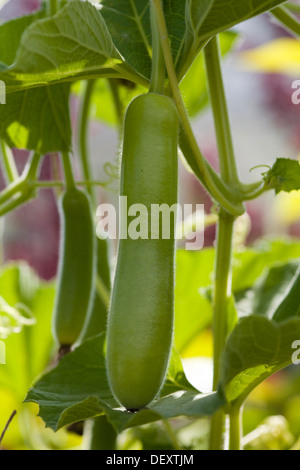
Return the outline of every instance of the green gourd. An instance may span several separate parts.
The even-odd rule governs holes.
[[[64,192],[59,201],[59,208],[61,227],[58,273],[57,280],[57,287],[53,315],[53,334],[62,349],[68,350],[77,340],[81,332],[89,311],[92,305],[93,295],[95,263],[96,256],[95,249],[95,229],[89,196],[84,191],[72,187]]]
[[[128,238],[120,239],[119,243],[117,263],[108,322],[107,351],[107,365],[108,379],[113,393],[118,402],[128,410],[134,411],[145,407],[156,397],[164,383],[172,344],[174,313],[174,284],[175,220],[171,224],[170,237],[164,240],[160,233],[159,239],[151,238],[151,209],[153,204],[166,204],[171,207],[177,200],[178,159],[177,155],[179,119],[175,105],[169,97],[153,93],[149,93],[135,98],[130,104],[126,113],[125,119],[121,174],[121,196],[126,196],[128,208],[134,204],[143,204],[148,210],[149,237],[134,239]],[[121,212],[121,225],[126,224],[126,214]],[[128,216],[127,228],[133,220]]]

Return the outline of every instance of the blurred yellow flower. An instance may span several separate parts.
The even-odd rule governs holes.
[[[299,221],[300,221],[300,191],[293,191],[289,193],[282,192],[277,195],[274,202],[274,210],[277,221],[282,224],[286,226],[290,225]]]
[[[279,38],[254,49],[245,51],[240,54],[240,60],[244,67],[250,70],[265,73],[281,73],[289,75],[296,75],[300,73],[300,42],[298,39],[288,38]]]

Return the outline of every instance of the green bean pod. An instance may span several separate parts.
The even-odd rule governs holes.
[[[170,207],[177,203],[178,160],[177,155],[179,116],[172,100],[166,96],[150,93],[136,98],[130,104],[125,117],[124,137],[121,172],[121,196],[127,196],[128,209],[134,204],[143,204],[148,212],[148,237],[135,239],[128,237],[121,238],[119,243],[117,263],[108,322],[107,353],[107,363],[108,379],[112,390],[119,403],[129,410],[137,410],[147,406],[158,394],[164,382],[172,344],[174,313],[174,284],[175,220],[171,227],[169,239],[164,239],[160,234],[158,238],[152,237],[151,226],[151,209],[153,204],[166,204]],[[121,226],[125,224],[128,228],[133,219],[121,211]]]
[[[59,200],[59,207],[61,230],[57,284],[53,315],[53,334],[62,349],[67,349],[76,342],[80,334],[89,311],[92,305],[93,295],[95,263],[95,231],[90,199],[86,193],[76,188],[71,188],[66,191]]]

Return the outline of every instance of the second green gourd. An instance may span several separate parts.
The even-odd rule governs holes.
[[[59,204],[61,227],[61,232],[57,288],[53,316],[53,334],[62,349],[67,349],[75,343],[81,332],[87,317],[88,312],[92,304],[96,253],[95,252],[95,231],[90,199],[86,193],[74,187],[66,190],[60,199]]]
[[[124,238],[120,240],[115,278],[108,321],[107,360],[108,377],[111,388],[118,402],[127,409],[133,411],[147,406],[158,394],[163,384],[167,370],[172,343],[174,314],[174,277],[175,221],[171,222],[170,236],[167,240],[161,237],[151,239],[151,208],[153,204],[166,204],[170,207],[177,202],[177,188],[178,166],[177,151],[179,122],[176,107],[170,98],[157,94],[149,93],[133,99],[127,111],[125,121],[121,176],[121,196],[127,196],[128,209],[134,204],[142,204],[148,211],[149,238],[139,239]],[[121,225],[127,215],[121,212]],[[127,229],[133,219],[128,216]]]

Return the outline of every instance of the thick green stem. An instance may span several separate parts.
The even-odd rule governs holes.
[[[34,197],[36,193],[36,189],[35,185],[37,174],[38,169],[40,164],[40,155],[37,153],[33,153],[25,167],[22,177],[20,177],[3,190],[0,196],[0,216],[3,216],[8,213],[14,210]]]
[[[227,332],[227,324],[228,302],[231,296],[231,276],[232,248],[234,217],[221,210],[219,217],[217,240],[215,268],[214,291],[214,296],[213,300],[214,304],[213,325],[213,342],[214,346],[213,359],[214,370],[213,375],[213,390],[217,391],[220,377],[220,359],[226,342]],[[225,416],[222,410],[213,415],[211,426],[210,445],[211,450],[217,450],[222,448]]]
[[[44,189],[51,188],[63,188],[64,184],[64,182],[59,180],[52,180],[48,181],[44,180],[46,181],[37,181],[33,183],[36,188],[40,188]],[[76,181],[76,185],[79,186],[83,186],[87,187],[94,186],[98,186],[104,188],[108,187],[111,181],[105,181],[107,182],[102,181],[84,180],[78,180],[80,181]]]
[[[169,419],[165,419],[162,421],[165,427],[167,433],[172,443],[174,451],[175,450],[181,450],[181,447],[179,443],[171,425],[168,420]]]
[[[36,174],[39,166],[40,160],[40,154],[34,153],[30,158],[24,170],[23,175],[13,182],[3,190],[0,194],[0,205],[4,204],[8,201],[16,196],[27,194],[30,190],[34,190],[36,178]]]
[[[1,217],[15,210],[25,203],[27,202],[34,197],[34,193],[30,193],[28,194],[22,194],[18,197],[8,202],[2,206],[0,208],[0,217]]]
[[[214,335],[214,362],[213,389],[217,390],[220,377],[220,358],[226,341],[227,331],[227,318],[228,302],[231,296],[231,273],[232,251],[233,228],[234,224],[234,218],[223,211],[221,211],[219,218],[217,236],[216,259],[215,263],[214,296],[213,300],[214,304],[213,337]]]
[[[7,146],[3,140],[1,140],[1,144],[2,158],[4,166],[4,170],[7,178],[8,183],[12,183],[18,179],[19,175],[11,149]]]
[[[241,450],[242,425],[242,416],[240,407],[233,406],[229,414],[230,421],[229,442],[229,450],[238,451],[236,450]]]
[[[210,95],[211,104],[213,112],[219,152],[220,168],[223,180],[228,183],[239,185],[239,181],[237,171],[230,125],[229,116],[222,75],[221,64],[221,55],[219,41],[219,37],[215,35],[206,46],[204,50],[206,69]]]
[[[60,7],[60,0],[48,0],[47,7],[46,11],[48,16],[52,16],[56,14],[58,11]]]
[[[29,161],[24,170],[25,179],[28,181],[30,180],[30,184],[31,182],[33,185],[37,178],[37,172],[39,168],[41,161],[41,157],[39,153],[35,152],[35,154],[34,152],[29,160]]]
[[[252,199],[263,192],[262,187],[262,182],[258,182],[251,184],[242,184],[239,180],[238,175],[230,122],[226,96],[222,74],[220,45],[218,36],[214,36],[208,43],[204,50],[207,77],[216,132],[219,153],[220,167],[223,184],[227,184],[231,193],[236,192],[236,197],[242,200]]]
[[[261,181],[257,181],[257,182],[246,184],[242,183],[240,186],[240,191],[243,193],[244,197],[245,198],[246,198],[253,193],[261,189],[263,182]]]
[[[13,183],[12,183],[3,190],[0,194],[0,205],[4,204],[5,203],[11,198],[16,195],[22,192],[26,183],[23,178],[21,178]]]
[[[189,142],[185,134],[183,129],[181,127],[179,137],[179,144],[181,151],[192,170],[204,187],[209,191],[202,177],[202,173],[200,172],[191,147]],[[224,182],[213,168],[205,161],[209,173],[215,184],[219,189],[222,194],[228,199],[232,197],[234,193],[236,198],[239,201],[239,193],[234,191],[234,188],[230,187]],[[226,201],[223,202],[226,208]]]
[[[262,182],[256,189],[251,192],[249,189],[249,192],[245,194],[245,200],[249,201],[257,198],[261,195],[266,192],[268,188],[267,189],[266,185]]]
[[[86,450],[117,450],[117,434],[115,430],[112,426],[107,419],[106,415],[105,415],[94,418],[92,422],[87,423],[88,427],[86,433],[88,434],[87,439]]]
[[[68,152],[63,152],[62,155],[65,178],[66,186],[69,189],[75,188],[76,186],[72,167],[71,162],[70,156]]]
[[[95,84],[95,80],[88,80],[85,84],[85,88],[83,96],[80,114],[79,125],[79,143],[80,157],[83,174],[85,179],[88,181],[91,179],[91,174],[92,174],[90,166],[88,147],[88,128],[91,100]],[[95,202],[95,198],[94,193],[92,186],[88,186],[87,190],[90,195],[93,202]]]
[[[210,435],[209,446],[209,450],[223,450],[224,446],[225,423],[225,417],[224,412],[221,410],[216,412],[213,416],[211,420]]]
[[[297,17],[290,13],[288,9],[282,6],[274,9],[270,12],[285,28],[286,29],[293,33],[298,37],[299,37],[300,33],[300,23]]]
[[[159,32],[157,25],[156,17],[154,7],[151,1],[150,8],[151,21],[152,39],[152,70],[150,88],[150,92],[162,94],[164,93],[165,75],[165,66],[163,50],[162,50]]]
[[[116,115],[118,125],[119,133],[120,137],[122,135],[122,131],[124,116],[124,107],[120,98],[119,87],[118,83],[117,83],[116,79],[109,79],[108,81],[110,88]]]
[[[219,217],[216,252],[215,273],[213,329],[214,347],[213,362],[214,366],[213,381],[213,390],[217,391],[220,378],[220,362],[222,353],[226,343],[227,331],[228,302],[232,294],[231,284],[232,245],[234,222],[235,218],[221,209]],[[221,64],[221,56],[218,37],[214,37],[207,45],[205,49],[205,62],[216,132],[222,180],[233,188],[239,188],[240,186],[237,170],[228,111],[222,75]],[[210,442],[210,447],[215,450],[222,448],[224,431],[225,415],[223,411],[219,411],[212,419]]]

